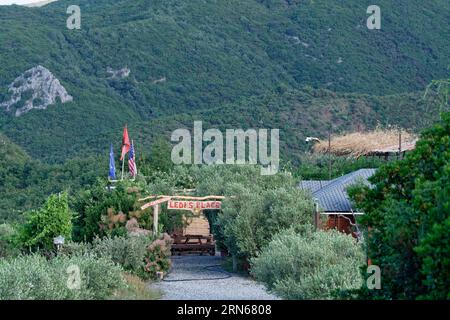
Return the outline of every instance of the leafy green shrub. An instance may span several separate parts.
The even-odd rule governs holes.
[[[143,279],[155,278],[156,272],[161,271],[165,273],[169,270],[170,266],[171,246],[172,239],[165,233],[160,239],[152,240],[150,236],[139,235],[120,237],[113,237],[95,238],[92,243],[78,243],[70,242],[64,245],[60,251],[60,255],[71,256],[89,255],[101,258],[106,258],[121,266],[124,270],[138,276]]]
[[[42,256],[37,254],[27,256],[23,256],[10,260],[0,260],[0,299],[4,300],[9,299],[69,299],[78,297],[81,291],[71,291],[65,286],[65,282],[68,278],[60,270],[56,270],[53,265],[51,265],[47,259]]]
[[[14,256],[18,254],[19,250],[16,245],[14,241],[14,237],[16,236],[17,232],[11,225],[7,224],[0,224],[0,258],[2,258]]]
[[[450,274],[450,220],[450,216],[441,224],[434,224],[431,230],[416,249],[417,254],[423,259],[422,272],[426,276],[424,283],[430,290],[421,298],[434,299],[450,299],[450,288],[449,284]]]
[[[414,149],[403,160],[390,163],[378,169],[374,176],[370,178],[373,188],[365,187],[358,190],[351,190],[350,195],[366,213],[359,221],[369,229],[368,246],[368,255],[372,263],[381,267],[382,283],[382,290],[372,290],[361,294],[377,299],[411,299],[422,298],[445,299],[449,298],[450,279],[449,272],[450,251],[448,225],[450,210],[450,113],[444,113],[440,122],[423,132]]]
[[[60,254],[67,256],[78,256],[87,254],[96,257],[109,259],[120,266],[125,270],[144,279],[155,278],[156,272],[161,271],[165,273],[169,270],[170,266],[171,247],[172,239],[165,233],[160,239],[152,240],[150,236],[140,235],[121,237],[113,237],[95,238],[92,243],[77,243],[69,242],[62,247]]]
[[[94,255],[86,254],[84,255],[78,255],[68,259],[61,256],[51,260],[51,263],[55,265],[55,268],[62,268],[65,272],[67,278],[67,271],[70,266],[77,266],[80,268],[81,278],[81,287],[80,291],[86,291],[85,295],[82,299],[106,299],[111,297],[116,290],[125,287],[125,282],[122,275],[123,268],[106,257],[99,257]]]
[[[273,235],[285,229],[292,227],[300,227],[312,223],[313,202],[304,192],[292,187],[283,187],[271,190],[265,190],[255,194],[253,191],[244,190],[237,196],[224,202],[223,212],[219,213],[216,223],[221,229],[225,243],[229,250],[232,254],[246,258],[254,257],[258,254],[262,247],[269,243]]]
[[[41,209],[32,211],[26,214],[27,218],[19,233],[19,242],[24,249],[41,249],[46,251],[50,251],[54,249],[53,238],[62,235],[68,240],[71,238],[72,228],[72,215],[69,209],[68,202],[68,196],[66,192],[59,195],[51,195],[47,200],[45,204]]]
[[[125,223],[134,213],[135,215],[139,205],[136,200],[139,196],[139,192],[144,186],[139,182],[124,181],[117,184],[115,189],[108,190],[106,182],[99,179],[94,186],[86,190],[80,192],[71,200],[71,206],[77,214],[74,224],[74,241],[92,241],[95,237],[114,236],[126,236]],[[140,222],[144,219],[152,221],[148,216],[135,216]]]
[[[329,163],[331,159],[331,177],[333,179],[338,177],[363,168],[377,168],[386,162],[385,160],[373,157],[358,157],[360,158],[338,156],[334,155],[314,154],[304,154],[300,159],[300,164],[298,168],[295,172],[295,176],[299,177],[299,179],[308,180],[328,180],[330,176],[330,170]]]
[[[140,236],[118,237],[110,238],[112,237],[99,238],[95,238],[92,244],[92,253],[97,256],[101,256],[109,258],[114,262],[122,266],[124,270],[131,272],[139,276],[144,277],[146,276],[144,269],[144,260],[147,252],[147,248],[152,242],[151,237],[141,235]]]
[[[171,248],[172,240],[168,234],[164,234],[161,238],[154,241],[147,247],[145,257],[145,265],[144,269],[147,274],[147,278],[156,278],[156,272],[160,272],[167,273],[171,265],[170,259],[171,253]]]
[[[78,213],[74,222],[74,241],[91,241],[97,236],[107,236],[107,229],[102,227],[102,216],[107,215],[110,208],[117,212],[127,212],[133,209],[134,201],[133,195],[127,194],[123,184],[119,184],[116,189],[109,191],[105,182],[99,180],[94,186],[87,190],[80,191],[71,201],[71,207]]]
[[[72,256],[83,255],[92,252],[92,244],[88,243],[80,242],[69,241],[64,243],[61,247],[59,252],[58,253],[59,255]]]
[[[364,263],[364,254],[362,249],[351,236],[339,232],[335,230],[312,232],[310,228],[306,228],[301,232],[290,229],[277,234],[269,244],[263,249],[258,257],[251,259],[251,273],[271,290],[286,299],[332,299],[338,290],[349,290],[361,288],[362,280],[359,271],[360,266]]]
[[[313,208],[313,203],[304,192],[295,188],[277,188],[279,189],[265,191],[260,196],[255,198],[257,202],[249,202],[251,206],[248,210],[244,210],[238,215],[234,229],[236,235],[237,243],[241,253],[249,257],[254,256],[270,241],[272,236],[277,233],[290,227],[300,227],[311,223],[311,219]]]
[[[45,300],[74,299],[105,299],[111,297],[114,291],[124,287],[125,283],[122,277],[122,269],[107,258],[101,258],[91,255],[82,255],[70,257],[62,255],[50,260],[38,254],[33,254],[26,256],[21,256],[13,259],[5,260],[0,260],[0,300],[13,299],[41,299]],[[72,266],[78,267],[80,272],[80,284],[79,288],[70,289],[70,276],[74,276],[69,271]]]
[[[144,156],[141,158],[139,163],[140,173],[147,177],[151,177],[155,172],[160,172],[168,173],[173,169],[174,165],[171,159],[171,152],[172,148],[171,143],[167,141],[163,135],[156,137],[154,144],[153,142],[150,149],[150,155],[147,157]]]

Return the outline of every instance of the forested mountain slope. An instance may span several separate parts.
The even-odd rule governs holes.
[[[234,108],[247,108],[249,101],[289,90],[302,90],[306,86],[333,91],[382,96],[422,90],[432,79],[443,78],[447,73],[449,48],[448,26],[450,3],[443,0],[432,1],[404,0],[396,2],[381,0],[377,3],[382,9],[382,30],[368,30],[366,25],[368,1],[352,0],[346,1],[304,0],[191,1],[155,0],[128,1],[122,0],[80,0],[81,16],[81,30],[66,29],[67,8],[73,2],[61,0],[39,8],[0,5],[0,103],[12,98],[8,86],[28,69],[40,65],[48,69],[74,99],[69,102],[50,105],[44,110],[32,110],[18,117],[0,107],[0,130],[34,157],[50,162],[60,162],[67,158],[102,151],[126,123],[136,127],[172,116],[200,120],[217,116],[213,123],[223,122],[219,110],[224,109],[225,119],[240,119],[229,123],[244,127],[255,126],[254,122],[231,116]],[[291,99],[285,109],[295,105],[295,115],[288,118],[286,130],[310,131],[309,125],[322,128],[329,119],[328,113]],[[352,114],[352,119],[338,119],[338,123],[363,123],[371,127],[381,118],[389,122],[389,103],[379,99],[375,106],[368,102],[364,107],[369,111]],[[262,103],[254,103],[255,113],[264,116],[263,123],[268,124],[280,116],[278,108],[270,109]],[[403,123],[416,123],[421,114],[405,111]],[[21,102],[30,96],[25,92]]]

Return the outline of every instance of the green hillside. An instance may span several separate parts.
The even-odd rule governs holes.
[[[107,172],[107,167],[100,165],[107,162],[107,157],[91,157],[84,159],[77,158],[66,161],[63,165],[49,165],[36,160],[31,159],[23,150],[0,133],[0,224],[5,221],[20,221],[22,212],[35,208],[43,203],[49,194],[60,192],[64,190],[76,191],[82,187],[87,187],[96,181],[98,176],[106,176]]]
[[[203,130],[210,128],[219,128],[223,133],[227,129],[240,128],[244,129],[257,128],[280,128],[280,152],[283,160],[298,164],[304,151],[311,147],[304,141],[307,136],[326,138],[330,129],[333,134],[363,130],[370,130],[378,126],[385,127],[392,125],[397,125],[410,131],[415,132],[428,126],[439,118],[436,99],[433,95],[429,95],[425,100],[420,93],[383,96],[376,96],[357,94],[341,94],[322,89],[318,90],[305,88],[301,90],[290,90],[246,98],[237,103],[232,103],[208,110],[157,118],[153,120],[132,125],[129,129],[130,134],[134,135],[136,143],[143,152],[150,150],[150,145],[161,135],[168,139],[172,131],[178,128],[188,128],[193,134],[193,122],[201,120],[203,124]],[[120,130],[114,134],[118,149],[120,145]],[[104,152],[108,151],[105,145]]]
[[[216,1],[142,1],[82,0],[78,2],[82,12],[82,30],[69,30],[65,27],[70,1],[62,0],[40,8],[0,6],[0,102],[10,97],[6,87],[26,70],[39,64],[49,69],[73,97],[73,102],[49,106],[47,110],[34,110],[18,118],[0,110],[0,130],[34,157],[50,162],[60,162],[72,157],[98,153],[104,149],[126,123],[137,128],[141,136],[146,129],[156,135],[151,126],[161,127],[160,132],[168,132],[164,123],[180,118],[184,124],[194,118],[217,124],[245,127],[260,125],[251,114],[264,117],[264,125],[275,125],[286,132],[295,131],[297,135],[321,133],[332,115],[319,108],[333,103],[332,92],[339,96],[347,92],[364,95],[344,107],[338,100],[334,117],[338,119],[338,129],[350,129],[359,123],[372,128],[379,119],[385,124],[404,124],[412,128],[420,119],[419,108],[408,99],[400,103],[409,109],[402,109],[403,117],[393,117],[390,109],[401,96],[395,95],[422,90],[431,80],[446,77],[450,44],[447,27],[450,10],[449,1],[381,1],[377,3],[382,9],[382,30],[367,30],[366,23],[368,1],[286,1],[282,0]],[[305,86],[330,90],[330,97],[311,106],[303,100],[308,91],[301,92]],[[122,79],[110,79],[107,68],[117,69],[127,67],[131,71],[129,77]],[[245,117],[234,117],[237,108],[245,109]],[[265,99],[276,100],[274,109],[265,105]],[[297,141],[288,139],[287,148],[297,148]],[[286,100],[284,92],[298,91]]]

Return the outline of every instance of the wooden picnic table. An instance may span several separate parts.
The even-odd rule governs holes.
[[[172,253],[176,253],[180,254],[183,252],[197,252],[201,254],[206,253],[213,255],[215,254],[215,242],[212,235],[207,236],[201,235],[181,235],[173,234],[172,237],[174,240],[174,242],[171,249]]]

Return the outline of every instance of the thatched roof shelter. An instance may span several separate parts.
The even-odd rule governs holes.
[[[338,136],[331,137],[331,145],[330,152],[335,155],[340,156],[351,156],[358,157],[366,155],[384,155],[392,153],[404,152],[414,149],[417,137],[414,135],[404,131],[401,132],[401,144],[400,140],[399,130],[387,130],[377,129],[370,132],[356,132]],[[329,148],[329,144],[328,140],[321,140],[313,146],[313,151],[316,153],[327,153]]]

